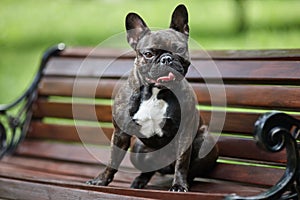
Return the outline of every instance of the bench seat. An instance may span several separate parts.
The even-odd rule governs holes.
[[[300,109],[300,50],[262,50],[240,51],[191,51],[192,66],[186,77],[193,87],[199,103],[199,112],[210,126],[210,131],[218,140],[220,155],[217,166],[206,177],[197,178],[188,193],[175,193],[167,191],[172,182],[172,176],[156,174],[145,189],[130,189],[130,184],[138,173],[129,161],[129,156],[125,157],[120,169],[112,183],[107,187],[88,185],[84,183],[95,176],[104,169],[105,163],[109,158],[109,144],[113,129],[111,122],[111,106],[114,93],[124,81],[133,64],[134,53],[123,50],[109,49],[95,49],[83,47],[66,47],[61,44],[47,50],[43,58],[40,69],[28,91],[12,104],[0,106],[0,134],[2,142],[0,168],[0,197],[8,199],[172,199],[244,199],[252,195],[252,199],[279,198],[283,192],[271,194],[274,188],[279,190],[278,182],[285,178],[291,178],[284,187],[283,197],[297,198],[295,177],[299,177],[297,170],[299,166],[299,151],[288,144],[286,149],[278,146],[277,152],[269,152],[259,147],[261,136],[266,131],[264,126],[261,131],[259,125],[269,124],[267,118],[259,117],[276,109],[269,117],[278,117],[277,121],[280,126],[287,127],[279,121],[288,113],[287,121],[294,125],[288,126],[287,132],[294,134],[291,138],[287,137],[285,141],[292,145],[298,137],[299,129]],[[217,128],[219,123],[224,123],[221,129]],[[272,120],[272,127],[278,126]],[[282,141],[278,139],[273,144]]]

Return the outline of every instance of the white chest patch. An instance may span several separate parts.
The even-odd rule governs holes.
[[[163,120],[165,116],[168,105],[165,101],[161,99],[157,99],[157,94],[161,91],[157,88],[153,88],[152,91],[152,96],[147,100],[142,102],[138,110],[133,117],[134,120],[141,126],[140,133],[144,135],[146,138],[150,138],[152,136],[156,135],[163,136],[163,133],[161,129],[160,125]]]

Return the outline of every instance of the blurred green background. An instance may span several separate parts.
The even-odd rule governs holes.
[[[168,1],[154,0],[53,0],[0,0],[0,104],[8,103],[17,98],[29,86],[38,67],[43,51],[49,47],[60,42],[64,42],[69,46],[96,46],[108,37],[124,31],[124,19],[127,13],[133,11],[139,13],[145,20],[150,27],[167,27],[173,10],[179,3],[183,3],[188,7],[190,19],[191,37],[206,49],[265,49],[300,48],[300,0],[204,0],[200,1],[192,0]]]

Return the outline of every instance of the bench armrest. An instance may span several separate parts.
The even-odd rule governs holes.
[[[43,71],[49,59],[54,56],[58,55],[61,51],[65,49],[65,45],[62,43],[48,49],[44,54],[41,61],[38,72],[35,76],[33,81],[30,86],[18,99],[11,103],[6,105],[0,105],[0,159],[5,155],[14,152],[14,151],[18,145],[24,138],[28,129],[32,114],[31,108],[33,103],[37,96],[37,88],[43,74]]]
[[[272,187],[268,190],[256,196],[248,197],[243,197],[235,195],[231,195],[225,198],[229,200],[246,199],[244,200],[251,199],[255,200],[266,199],[297,199],[300,194],[299,175],[299,147],[296,140],[300,132],[300,121],[286,114],[278,112],[271,112],[263,115],[257,120],[255,124],[254,135],[256,141],[259,146],[264,149],[271,152],[279,152],[285,148],[286,150],[287,161],[286,166],[285,173],[277,183],[277,184]]]

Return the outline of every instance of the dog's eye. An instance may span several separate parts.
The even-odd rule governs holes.
[[[177,53],[182,54],[180,53],[184,53],[186,49],[183,47],[181,47],[177,49]]]
[[[150,59],[154,56],[152,52],[151,51],[147,51],[143,53],[144,57],[148,59]]]

